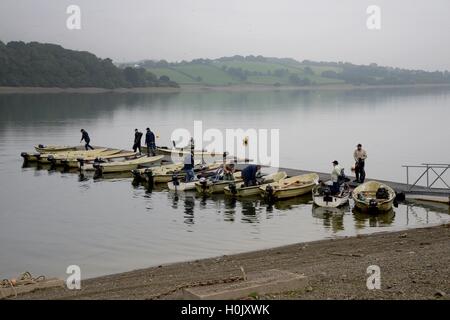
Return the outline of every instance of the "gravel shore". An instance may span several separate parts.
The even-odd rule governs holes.
[[[41,290],[19,296],[22,299],[178,299],[182,297],[182,288],[199,284],[242,277],[241,266],[247,273],[271,269],[280,269],[306,275],[308,279],[308,286],[300,290],[263,296],[251,295],[255,299],[450,299],[450,224],[397,232],[375,234],[297,244],[265,250],[195,261],[172,264],[91,279],[82,281],[82,289],[73,291],[61,288]],[[381,270],[381,290],[368,290],[366,285],[367,269],[369,265],[378,265]]]

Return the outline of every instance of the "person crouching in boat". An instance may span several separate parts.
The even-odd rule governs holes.
[[[234,179],[235,168],[234,164],[230,163],[231,164],[225,164],[224,166],[223,179],[229,181],[235,180]]]
[[[332,183],[331,190],[332,194],[336,194],[339,193],[340,189],[340,178],[342,174],[342,169],[339,165],[338,161],[334,160],[332,163],[333,167],[331,174],[331,179]]]
[[[221,180],[231,181],[234,180],[234,175],[235,169],[233,164],[227,164],[225,163],[217,169],[214,175],[212,180],[213,182],[217,182]]]
[[[155,140],[155,136],[153,132],[149,129],[151,128],[146,128],[146,132],[145,143],[147,147],[147,156],[151,157],[150,156],[150,155],[155,156],[156,154],[155,150],[156,150]]]
[[[261,169],[261,165],[256,165],[252,164],[247,166],[247,167],[243,169],[241,174],[244,182],[244,186],[247,187],[253,186],[257,185],[257,179]]]
[[[82,134],[82,139],[81,137],[80,144],[84,139],[85,143],[85,150],[92,149],[90,150],[94,150],[94,149],[90,144],[90,138],[88,132],[83,129],[80,130],[80,131]]]
[[[194,156],[193,152],[192,152],[185,156],[183,170],[185,172],[186,176],[186,181],[187,183],[193,181],[195,177],[194,172]]]

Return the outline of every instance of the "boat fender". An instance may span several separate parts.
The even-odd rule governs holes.
[[[402,202],[400,201],[405,201],[405,193],[401,192],[397,193],[396,194],[396,198],[395,198],[396,200]]]

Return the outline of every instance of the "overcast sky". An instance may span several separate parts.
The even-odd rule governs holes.
[[[56,43],[71,49],[90,51],[103,58],[110,57],[116,62],[133,61],[143,59],[165,59],[171,61],[249,54],[321,61],[347,61],[359,64],[377,63],[383,65],[429,70],[450,69],[450,0],[263,0],[43,0],[0,0],[0,39],[4,42],[15,40]],[[81,9],[81,30],[69,30],[66,26],[66,7],[76,3]],[[368,5],[377,4],[381,9],[381,30],[369,30],[366,25]]]

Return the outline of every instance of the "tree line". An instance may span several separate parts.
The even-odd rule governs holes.
[[[97,57],[93,54],[85,51],[68,50],[59,45],[34,42],[27,43],[19,41],[13,41],[6,44],[0,41],[0,86],[16,86],[73,88],[88,87],[111,88],[154,87],[166,86],[177,87],[179,85],[165,76],[158,77],[145,69],[128,66],[124,68],[117,68],[109,58],[103,59]]]

